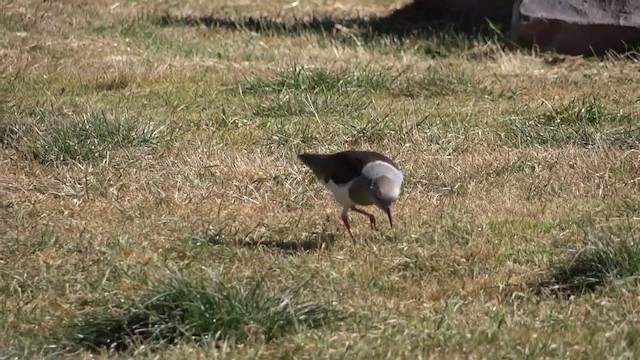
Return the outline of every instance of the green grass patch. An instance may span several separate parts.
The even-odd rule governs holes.
[[[2,28],[8,32],[17,32],[30,30],[37,22],[27,18],[26,14],[9,13],[3,10],[0,14],[0,28]]]
[[[552,289],[572,293],[579,293],[596,290],[612,282],[636,282],[640,276],[640,235],[635,227],[631,224],[626,224],[618,227],[610,226],[600,229],[590,228],[584,230],[588,245],[578,251],[568,261],[557,264],[552,267],[550,285]]]
[[[428,69],[430,70],[416,78],[405,80],[393,91],[399,95],[414,98],[418,97],[427,98],[432,98],[443,97],[462,93],[488,95],[492,94],[490,90],[479,86],[464,74],[449,73],[440,71],[436,69]]]
[[[115,91],[124,89],[129,85],[131,81],[126,76],[119,74],[114,75],[116,76],[109,76],[105,78],[97,78],[95,81],[95,89],[98,91]]]
[[[640,127],[631,116],[611,110],[595,99],[590,100],[574,101],[533,116],[514,117],[507,120],[507,128],[503,136],[504,140],[511,145],[516,147],[576,145],[584,147],[595,147],[610,146],[628,149],[638,148],[640,144]]]
[[[64,119],[52,129],[51,133],[43,136],[40,140],[35,151],[35,158],[40,162],[46,164],[54,164],[81,161],[92,161],[104,159],[109,151],[126,148],[154,146],[160,139],[159,133],[160,129],[151,124],[141,125],[128,118],[118,118],[102,113],[91,113],[69,119]]]
[[[286,91],[275,96],[263,97],[256,100],[252,107],[252,115],[263,118],[279,118],[295,116],[315,117],[316,116],[355,114],[366,110],[371,104],[371,99],[365,95],[357,94],[346,95],[338,93],[311,93],[311,94]]]
[[[343,70],[333,72],[323,67],[313,68],[307,68],[300,66],[294,66],[293,68],[281,71],[273,77],[269,77],[259,76],[253,79],[249,80],[241,86],[243,93],[253,94],[266,93],[278,93],[288,90],[311,93],[322,92],[348,91],[361,90],[373,92],[385,91],[389,89],[393,79],[383,72],[368,69],[351,71]]]
[[[162,51],[166,51],[177,54],[184,57],[190,57],[204,54],[204,51],[191,41],[183,38],[177,38],[172,34],[167,32],[156,26],[150,21],[144,18],[140,18],[130,22],[121,27],[119,34],[126,39],[146,50]]]
[[[24,133],[24,126],[15,121],[5,114],[0,114],[0,145],[7,147],[16,147],[20,139],[21,134]]]
[[[73,162],[90,162],[104,160],[110,152],[128,148],[156,146],[161,142],[165,128],[150,121],[140,121],[128,116],[118,116],[104,112],[90,112],[79,115],[59,115],[40,109],[35,109],[32,114],[32,118],[25,120],[22,114],[15,113],[3,116],[0,122],[0,144],[13,148],[25,155],[32,158],[45,165],[67,164]]]
[[[109,312],[99,311],[79,318],[63,337],[69,348],[80,348],[92,351],[103,349],[122,351],[144,345],[148,347],[163,344],[194,343],[203,344],[221,341],[227,341],[237,344],[253,341],[266,342],[309,328],[317,328],[342,317],[339,311],[330,306],[302,299],[302,286],[271,293],[259,282],[249,285],[227,285],[219,281],[210,284],[200,281],[191,281],[176,276],[166,281],[136,301]]]
[[[371,111],[373,101],[372,94],[390,90],[393,79],[382,73],[368,69],[351,71],[345,70],[330,71],[325,68],[308,69],[302,66],[279,72],[275,77],[258,76],[240,85],[240,90],[245,98],[246,103],[253,116],[260,118],[259,127],[268,130],[271,134],[270,139],[279,144],[288,144],[293,140],[298,141],[303,139],[315,142],[317,132],[321,127],[325,137],[331,134],[344,138],[367,138],[378,137],[379,133],[391,125],[392,119],[387,116],[380,118]],[[345,123],[341,120],[347,115],[351,120]],[[303,122],[292,120],[299,117],[306,118]],[[310,124],[308,119],[314,119]]]
[[[516,219],[508,219],[497,221],[487,223],[487,230],[492,237],[496,237],[504,239],[510,239],[521,237],[525,235],[531,236],[536,235],[546,235],[551,233],[559,228],[560,224],[552,221],[537,219],[518,218]]]
[[[422,55],[433,59],[455,55],[476,47],[482,44],[486,45],[489,40],[478,34],[467,34],[457,31],[451,27],[435,31],[422,32],[422,34],[427,40],[420,44],[418,48]],[[414,34],[419,35],[420,31]]]

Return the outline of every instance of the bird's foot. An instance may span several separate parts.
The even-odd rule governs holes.
[[[353,243],[355,244],[355,238],[351,230],[351,228],[348,217],[346,214],[343,214],[342,217],[343,222],[346,229]]]
[[[370,225],[372,229],[377,231],[378,230],[377,227],[376,220],[374,215],[369,215]]]
[[[358,208],[354,206],[352,206],[351,209],[352,210],[359,213],[364,215],[368,217],[370,222],[370,226],[373,230],[377,230],[377,228],[376,219],[374,215],[370,213]]]

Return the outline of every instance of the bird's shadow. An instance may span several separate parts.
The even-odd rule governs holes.
[[[291,21],[287,21],[265,16],[256,17],[234,18],[211,15],[195,16],[179,16],[167,14],[160,16],[156,19],[159,26],[167,27],[184,26],[219,28],[234,30],[247,30],[252,32],[287,35],[298,35],[305,32],[313,32],[331,36],[347,33],[351,35],[356,32],[360,39],[371,40],[380,36],[389,35],[399,38],[406,36],[431,36],[440,34],[444,32],[468,35],[484,35],[494,32],[496,25],[504,29],[508,29],[511,17],[511,6],[496,6],[481,9],[476,6],[472,6],[468,9],[451,10],[441,6],[426,6],[415,1],[384,16],[356,16],[338,17],[330,15],[313,15]]]
[[[253,237],[247,237],[239,243],[242,246],[253,248],[258,248],[273,249],[288,254],[306,253],[330,249],[335,244],[337,236],[333,233],[321,232],[319,233],[311,233],[299,239],[280,239],[276,237],[265,236]]]

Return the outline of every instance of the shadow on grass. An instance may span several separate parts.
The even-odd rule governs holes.
[[[336,237],[335,234],[329,233],[312,233],[300,239],[284,240],[271,237],[266,237],[248,238],[239,243],[243,246],[253,248],[264,248],[277,250],[289,254],[313,252],[315,251],[326,250],[333,246],[336,241]]]
[[[327,35],[336,34],[358,35],[365,40],[371,40],[380,36],[392,36],[396,38],[411,36],[439,37],[446,34],[447,37],[463,38],[495,35],[496,28],[503,32],[509,29],[511,17],[511,6],[503,3],[489,8],[473,8],[453,10],[447,6],[418,4],[414,2],[396,10],[386,16],[369,16],[335,17],[331,15],[313,15],[304,19],[297,19],[286,21],[270,17],[248,17],[237,19],[212,15],[198,16],[185,16],[163,15],[156,19],[157,26],[199,26],[223,28],[231,30],[242,30],[260,33],[295,35],[311,32]]]
[[[210,246],[240,246],[251,248],[273,249],[284,253],[291,254],[304,253],[325,250],[330,248],[335,244],[337,235],[323,231],[310,233],[297,238],[286,235],[290,229],[286,227],[279,229],[255,232],[258,227],[245,232],[233,231],[226,233],[227,227],[223,226],[215,230],[210,229],[203,231],[199,231],[186,237],[187,242],[193,244],[206,244]]]

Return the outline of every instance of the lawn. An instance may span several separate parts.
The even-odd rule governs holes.
[[[502,34],[470,35],[449,31],[403,34],[372,31],[373,17],[386,15],[404,2],[357,0],[345,2],[154,1],[5,1],[0,4],[0,358],[100,357],[189,359],[194,358],[410,358],[637,358],[640,354],[640,242],[640,64],[636,55],[612,54],[599,58],[573,57],[505,47]],[[378,210],[379,231],[370,230],[367,217],[351,214],[356,242],[352,244],[340,220],[341,208],[296,156],[302,152],[331,152],[347,149],[374,149],[392,157],[405,173],[404,190],[394,209],[394,228]]]

